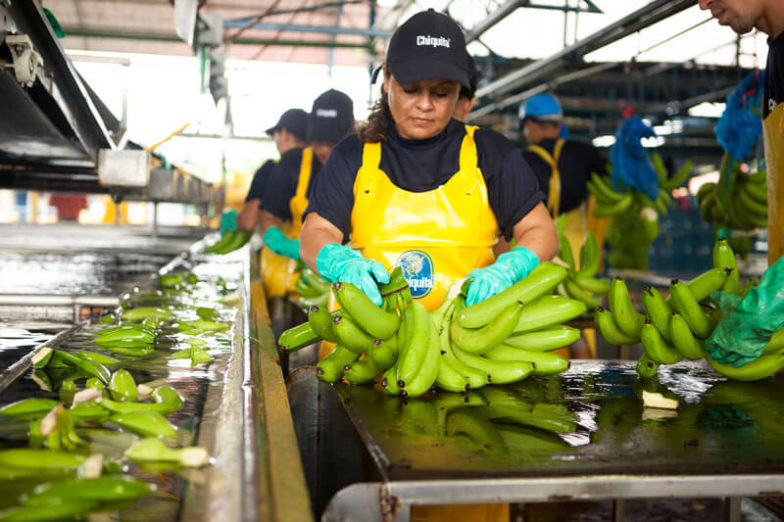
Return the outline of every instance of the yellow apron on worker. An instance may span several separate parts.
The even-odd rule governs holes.
[[[564,234],[575,256],[574,262],[579,266],[579,258],[576,254],[580,252],[588,232],[592,232],[596,238],[600,247],[603,243],[608,219],[593,218],[593,212],[597,206],[594,196],[589,196],[588,200],[566,214],[566,223]],[[555,220],[559,215],[562,183],[558,163],[565,141],[559,137],[555,144],[552,155],[545,149],[537,145],[529,145],[528,150],[540,156],[551,168],[547,207]],[[587,328],[582,330],[582,336],[592,357],[595,357],[595,333],[593,329]],[[563,348],[558,354],[568,358],[569,354],[568,348]],[[593,229],[589,228],[589,224]]]
[[[296,269],[297,261],[279,255],[266,248],[262,248],[260,264],[262,276],[268,298],[282,296],[289,292],[293,292],[297,276]],[[302,226],[302,217],[308,205],[307,192],[311,176],[313,153],[311,147],[303,148],[302,158],[297,186],[294,194],[289,203],[292,220],[283,223],[280,227],[284,234],[291,239],[299,238]]]
[[[495,216],[489,204],[484,178],[477,164],[477,152],[473,136],[476,126],[466,126],[466,134],[461,145],[459,170],[446,183],[434,190],[423,192],[412,192],[401,189],[394,185],[379,167],[381,156],[381,143],[365,143],[363,151],[363,163],[357,174],[354,186],[354,204],[351,216],[352,237],[351,246],[361,251],[365,257],[379,261],[389,270],[398,265],[402,267],[413,296],[429,310],[435,309],[444,301],[448,287],[456,280],[467,276],[471,270],[492,264],[495,260],[492,250],[499,232]]]
[[[784,254],[784,103],[780,103],[763,120],[763,128],[767,176],[768,198],[768,260],[770,266]]]

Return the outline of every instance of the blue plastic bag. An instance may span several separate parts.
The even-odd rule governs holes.
[[[756,71],[748,74],[727,98],[726,107],[715,128],[715,132],[718,140],[723,149],[736,161],[746,161],[753,153],[756,142],[762,130],[762,123],[760,111],[764,82],[764,71]]]
[[[647,137],[656,137],[655,131],[638,117],[634,116],[625,120],[616,134],[616,141],[611,150],[610,157],[612,165],[611,179],[614,186],[628,185],[643,192],[652,200],[657,199],[659,194],[659,179],[649,161],[648,156],[640,140]]]

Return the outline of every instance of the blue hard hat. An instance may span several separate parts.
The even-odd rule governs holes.
[[[530,98],[520,105],[519,114],[519,119],[523,120],[527,118],[531,118],[539,120],[556,121],[561,121],[563,118],[562,108],[556,98],[550,94],[545,93],[541,93]]]

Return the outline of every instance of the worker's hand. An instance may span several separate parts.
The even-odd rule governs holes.
[[[767,269],[758,286],[750,290],[745,298],[724,292],[716,292],[710,298],[722,311],[722,319],[706,342],[706,350],[711,358],[723,364],[730,364],[735,367],[740,367],[758,358],[768,343],[772,334],[782,327],[784,320],[784,256]]]
[[[378,289],[378,283],[389,283],[390,275],[380,262],[364,258],[361,253],[346,246],[335,243],[329,243],[320,250],[316,260],[317,270],[320,276],[325,280],[332,283],[342,282],[352,284],[364,292],[376,305],[381,306],[382,298]]]
[[[227,231],[237,230],[236,218],[238,213],[235,209],[230,209],[225,211],[221,217],[221,235],[224,235]]]
[[[291,239],[285,236],[281,229],[275,226],[268,228],[264,234],[263,239],[264,246],[277,254],[287,258],[299,261],[300,257],[299,251],[300,243],[299,239]]]
[[[499,255],[495,263],[484,268],[475,269],[467,276],[474,279],[469,288],[465,303],[469,306],[484,300],[508,288],[528,275],[539,264],[539,260],[535,253],[523,246],[519,246],[506,253]]]

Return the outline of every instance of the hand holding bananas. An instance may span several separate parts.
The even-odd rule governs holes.
[[[780,258],[763,275],[758,286],[751,289],[744,298],[723,292],[718,292],[712,296],[712,301],[722,310],[722,318],[718,325],[706,342],[706,348],[710,356],[722,364],[730,364],[734,367],[740,367],[755,360],[762,354],[772,335],[784,325],[784,258]]]
[[[220,223],[221,227],[221,233],[222,235],[229,231],[237,230],[236,218],[238,213],[235,209],[230,209],[222,214]]]
[[[381,306],[382,299],[378,289],[378,283],[386,283],[390,282],[390,276],[382,264],[377,261],[364,258],[361,253],[347,246],[334,243],[329,243],[322,248],[317,255],[316,264],[319,275],[326,281],[333,283],[343,282],[352,284],[360,289],[377,306]]]
[[[510,251],[500,255],[492,265],[482,268],[474,269],[467,277],[474,279],[469,288],[465,305],[469,306],[491,297],[508,288],[518,281],[524,278],[535,268],[539,265],[539,260],[535,253],[523,246],[518,246]]]
[[[300,256],[299,251],[300,243],[299,239],[292,239],[287,237],[279,227],[271,226],[265,231],[263,238],[264,245],[273,252],[284,257],[298,261],[300,260]]]

